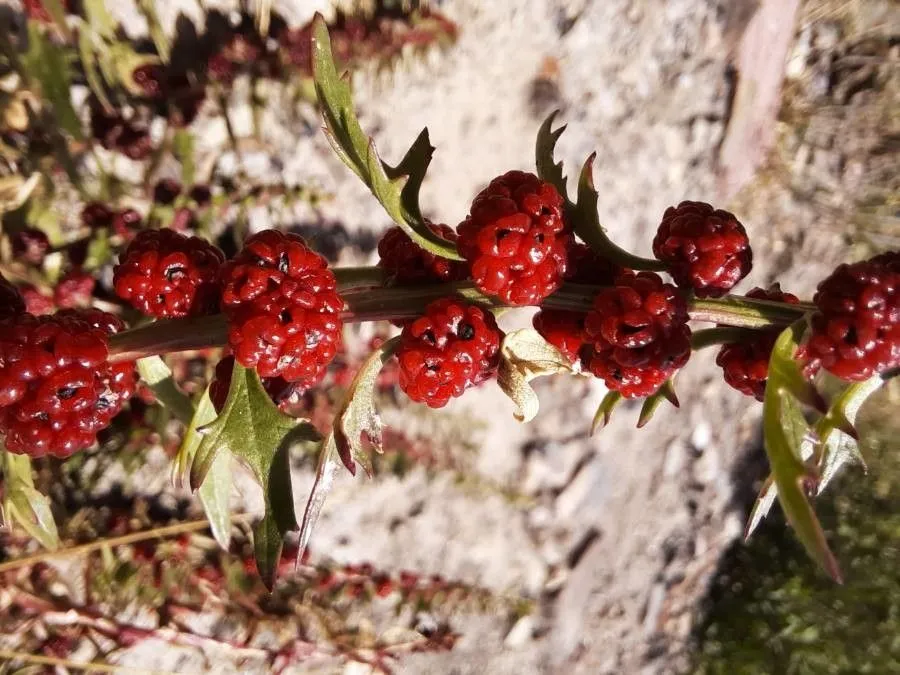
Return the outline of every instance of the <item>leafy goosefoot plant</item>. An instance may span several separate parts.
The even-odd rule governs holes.
[[[269,398],[257,373],[235,364],[225,408],[217,416],[206,394],[196,406],[178,389],[160,354],[226,345],[228,326],[224,315],[205,317],[161,320],[110,337],[109,352],[111,362],[136,360],[142,377],[165,405],[189,427],[173,468],[173,478],[197,488],[217,541],[226,547],[230,537],[228,506],[232,456],[245,462],[264,490],[266,513],[254,531],[257,568],[268,587],[273,586],[286,533],[299,529],[299,549],[303,551],[341,463],[354,473],[357,462],[369,473],[371,448],[380,451],[382,426],[372,394],[381,368],[398,350],[398,338],[382,344],[361,366],[323,439],[309,421],[285,416]],[[626,296],[618,286],[608,301],[640,301],[642,312],[669,306],[678,316],[678,329],[689,319],[718,325],[692,334],[693,350],[743,339],[755,329],[783,328],[772,352],[763,410],[767,450],[774,475],[749,528],[763,516],[776,493],[806,550],[837,580],[841,575],[807,499],[856,453],[853,419],[862,401],[893,373],[887,372],[848,386],[828,406],[811,383],[802,375],[796,356],[815,305],[785,303],[732,295],[698,298],[677,291],[654,273],[668,270],[670,262],[638,257],[612,244],[600,225],[590,157],[581,170],[575,202],[568,199],[562,165],[553,161],[553,149],[563,129],[552,130],[552,115],[537,133],[536,162],[540,180],[555,187],[560,198],[529,218],[559,218],[603,260],[627,271]],[[433,150],[423,130],[398,166],[385,164],[360,126],[352,106],[349,84],[336,71],[324,20],[314,22],[312,41],[313,71],[327,136],[340,158],[355,172],[407,236],[430,254],[456,261],[462,259],[453,242],[441,237],[420,212],[418,195]],[[512,309],[467,281],[442,284],[394,285],[381,268],[334,269],[335,282],[344,304],[343,322],[416,319],[434,301],[455,296],[494,312]],[[507,334],[500,345],[498,383],[516,404],[516,417],[527,422],[537,414],[539,401],[529,382],[540,375],[577,372],[581,367],[531,329]],[[537,303],[542,309],[584,314],[597,309],[598,297],[610,284],[575,275],[569,280],[554,279]],[[706,264],[705,251],[718,249],[717,221],[727,223],[728,251],[746,252],[745,232],[729,213],[717,212],[699,228],[679,226],[679,232],[698,232],[705,245],[694,251],[686,240],[665,254],[689,265]],[[287,461],[292,445],[319,443],[318,474],[299,526],[295,517]],[[644,333],[617,316],[612,332],[595,320],[590,327],[592,349],[625,350],[619,362],[646,346]],[[671,377],[645,399],[638,426],[645,424],[664,399],[678,405]],[[600,404],[592,429],[605,425],[623,394],[613,390]],[[509,216],[509,188],[492,186],[491,199]],[[676,219],[699,211],[694,205],[681,205],[670,217]],[[25,489],[22,497],[36,515],[41,507]],[[805,419],[804,406],[819,416],[812,427]],[[726,292],[718,281],[713,291],[706,287],[705,294]],[[528,188],[530,195],[547,192],[540,186]],[[527,203],[510,216],[521,220]],[[672,317],[659,323],[664,336]],[[28,515],[24,501],[13,512]],[[739,264],[744,274],[750,261]]]

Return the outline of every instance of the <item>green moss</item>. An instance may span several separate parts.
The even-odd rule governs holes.
[[[900,425],[891,415],[887,405],[861,429],[868,439],[864,451],[870,466],[868,476],[858,468],[850,468],[815,505],[846,577],[843,587],[832,583],[810,562],[776,508],[747,545],[738,542],[725,558],[711,590],[709,613],[697,632],[696,673],[823,675],[900,673],[900,455],[897,438]]]

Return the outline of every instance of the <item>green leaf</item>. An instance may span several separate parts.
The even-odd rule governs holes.
[[[554,163],[554,153],[557,142],[565,130],[566,124],[552,132],[552,124],[560,111],[555,109],[545,120],[539,129],[536,141],[536,167],[538,176],[543,180],[552,183],[571,207],[567,192],[567,181],[563,171],[562,162]]]
[[[336,414],[332,428],[320,445],[316,477],[305,507],[299,534],[299,551],[301,556],[308,545],[313,530],[332,486],[341,463],[355,476],[355,465],[354,460],[362,464],[367,474],[371,475],[371,463],[360,442],[364,433],[376,449],[381,452],[382,423],[374,406],[374,390],[378,375],[382,367],[393,355],[399,345],[399,336],[387,341],[369,356],[354,377]]]
[[[0,456],[4,477],[4,490],[3,505],[6,516],[12,521],[16,522],[32,537],[48,550],[56,550],[59,545],[58,531],[51,511],[49,499],[34,488],[31,461],[28,456],[10,453],[0,446]]]
[[[194,417],[194,408],[190,398],[179,389],[175,382],[171,371],[160,356],[151,356],[137,360],[137,366],[140,376],[153,392],[157,400],[164,406],[180,421],[187,425],[191,423]]]
[[[174,486],[182,488],[190,484],[190,473],[193,462],[203,437],[199,432],[200,428],[214,420],[216,416],[214,407],[209,396],[209,387],[207,387],[196,408],[186,430],[182,443],[173,461],[171,479]]]
[[[172,151],[175,156],[182,165],[182,183],[186,186],[191,186],[194,182],[195,167],[194,152],[194,141],[193,136],[189,130],[185,129],[180,129],[173,134],[172,143]]]
[[[199,430],[203,437],[197,450],[191,468],[191,485],[198,488],[210,474],[220,454],[234,456],[246,465],[262,488],[265,502],[264,520],[256,527],[261,539],[254,544],[257,554],[262,556],[256,561],[264,582],[270,589],[274,582],[277,566],[271,565],[280,555],[281,540],[286,533],[297,528],[293,502],[289,461],[289,448],[296,443],[319,441],[320,437],[313,426],[306,421],[292,418],[281,412],[268,396],[255,370],[245,368],[235,362],[227,401],[220,415]],[[280,535],[277,542],[271,534],[277,530]]]
[[[387,341],[369,355],[353,379],[335,416],[333,437],[337,447],[338,454],[348,470],[355,475],[355,462],[359,462],[371,477],[371,461],[362,443],[363,436],[367,437],[377,451],[381,453],[381,444],[383,425],[375,407],[375,388],[378,376],[385,363],[392,357],[399,346],[399,336]]]
[[[312,57],[316,94],[323,113],[326,136],[338,156],[369,188],[395,222],[421,247],[436,255],[455,260],[461,260],[455,246],[432,232],[422,218],[418,202],[418,193],[433,152],[426,129],[421,132],[402,161],[395,167],[387,166],[379,157],[373,141],[363,132],[354,109],[348,75],[340,76],[333,58],[327,24],[321,15],[317,14],[313,24]]]
[[[103,49],[95,44],[95,38],[88,26],[82,25],[78,35],[78,45],[79,55],[88,85],[91,91],[101,104],[104,109],[108,111],[112,107],[110,103],[98,69],[96,52]]]
[[[593,418],[590,433],[591,436],[609,424],[613,410],[623,399],[621,393],[614,391],[608,391],[601,402]]]
[[[68,42],[71,40],[71,32],[68,26],[65,8],[60,0],[39,0],[52,19],[55,25],[61,32]]]
[[[156,11],[155,0],[139,0],[138,5],[139,9],[144,16],[147,22],[150,35],[159,56],[163,63],[169,63],[170,57],[171,47],[167,36],[160,22]]]
[[[114,69],[107,68],[105,72],[107,76],[112,76],[116,81],[108,83],[112,86],[117,83],[126,89],[131,95],[140,96],[145,92],[135,81],[133,74],[136,69],[145,65],[158,64],[161,60],[156,56],[137,52],[128,42],[121,41],[110,44],[107,51],[109,60],[114,65]]]
[[[543,338],[538,332],[530,328],[510,332],[505,336],[501,345],[501,359],[498,374],[498,384],[503,391],[514,403],[516,407],[513,417],[522,422],[529,422],[537,415],[539,408],[538,396],[530,385],[531,381],[542,376],[572,372],[571,362],[563,353]]]
[[[576,234],[602,256],[627,269],[657,271],[666,271],[666,265],[660,261],[636,256],[619,247],[610,240],[600,223],[597,208],[599,196],[594,186],[592,168],[596,153],[592,153],[585,162],[579,176],[576,204],[570,211]]]
[[[663,400],[669,401],[674,407],[679,408],[680,404],[675,392],[673,380],[670,378],[662,385],[658,391],[646,398],[640,412],[637,428],[642,428],[650,421]]]
[[[764,442],[780,503],[797,536],[811,557],[836,581],[842,580],[838,564],[830,550],[821,527],[807,498],[807,492],[814,492],[818,477],[814,470],[803,463],[800,447],[810,430],[794,395],[796,378],[803,378],[794,357],[806,325],[805,320],[800,320],[782,332],[775,344],[770,361],[769,374],[763,407]]]
[[[107,0],[82,0],[83,7],[88,24],[95,34],[107,40],[113,40],[115,37],[115,23],[106,8],[106,4]]]
[[[77,140],[83,140],[81,124],[72,104],[70,95],[71,81],[71,73],[69,61],[64,47],[54,43],[36,23],[28,23],[28,50],[22,58],[23,65],[31,77],[39,83],[43,98],[47,100],[53,110],[56,120],[60,127]]]

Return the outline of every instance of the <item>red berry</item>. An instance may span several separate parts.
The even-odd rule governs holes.
[[[212,194],[208,185],[195,185],[190,188],[189,195],[190,199],[194,201],[198,207],[204,207],[210,205]]]
[[[135,390],[134,363],[109,364],[108,359],[107,335],[123,326],[114,316],[95,310],[67,310],[52,316],[38,317],[26,314],[4,321],[0,327],[0,430],[5,436],[6,448],[12,452],[37,457],[49,454],[59,457],[66,457],[93,444],[97,433],[108,425]]]
[[[12,253],[15,258],[31,265],[39,266],[43,263],[44,258],[50,247],[50,243],[46,234],[41,230],[34,228],[26,228],[15,233],[12,237]]]
[[[538,303],[559,288],[567,271],[566,253],[573,237],[563,220],[563,199],[552,185],[542,181],[532,174],[518,171],[510,171],[492,181],[474,200],[468,217],[459,227],[459,252],[469,262],[472,278],[480,290],[513,305],[532,305]]]
[[[750,272],[752,265],[752,253],[745,229],[732,213],[715,209],[711,205],[701,202],[683,201],[676,207],[670,207],[666,210],[653,242],[653,250],[656,257],[669,265],[669,272],[681,288],[692,288],[698,297],[719,297],[725,294]]]
[[[420,247],[399,227],[391,227],[378,242],[379,266],[387,272],[393,281],[399,284],[413,284],[451,282],[465,279],[468,274],[465,264],[435,255]],[[429,230],[451,243],[457,242],[457,233],[447,225],[428,223]]]
[[[776,328],[755,331],[745,340],[735,343],[724,344],[717,355],[716,362],[723,369],[724,379],[731,386],[746,395],[755,397],[759,401],[763,400],[768,374],[769,359],[781,329]],[[775,284],[767,290],[755,287],[745,297],[792,304],[799,304],[797,296],[781,291],[779,284]]]
[[[337,282],[325,259],[308,248],[301,236],[266,230],[250,237],[236,257],[221,268],[222,304],[229,321],[229,344],[237,360],[246,367],[256,368],[261,377],[278,377],[310,387],[321,380],[328,365],[336,355],[341,341],[343,301],[337,291]]]
[[[117,212],[112,219],[111,226],[114,233],[127,240],[131,238],[133,234],[133,230],[137,229],[141,221],[141,215],[133,209],[125,209]]]
[[[119,264],[114,268],[114,286],[119,297],[127,301],[144,314],[159,318],[173,318],[200,315],[214,309],[218,288],[217,275],[225,257],[217,247],[197,237],[188,237],[168,229],[142,231],[132,241],[121,255]]]
[[[0,274],[0,321],[7,318],[16,316],[25,312],[25,302],[19,291],[8,281]]]
[[[799,355],[807,360],[807,373],[812,374],[820,367],[845,380],[857,381],[864,380],[877,373],[900,366],[900,254],[893,252],[858,263],[841,265],[819,285],[813,300],[819,310],[812,315],[812,334]]]
[[[230,387],[234,364],[234,357],[229,355],[222,358],[216,365],[213,379],[210,384],[209,395],[215,409],[220,414],[225,405]],[[275,404],[287,403],[295,393],[299,393],[295,385],[279,377],[261,379],[263,386]]]
[[[23,298],[27,312],[36,316],[41,315],[52,314],[56,309],[53,298],[47,296],[40,292],[35,286],[28,284],[24,284],[19,289]]]
[[[533,317],[533,326],[547,341],[558,349],[572,361],[576,361],[586,338],[584,331],[585,313],[553,309],[542,309]],[[617,265],[599,255],[587,245],[577,242],[569,248],[568,261],[569,265],[566,279],[575,283],[603,286],[612,285],[616,276],[621,270]]]
[[[397,352],[400,388],[413,400],[424,403],[433,408],[443,407],[451,398],[460,396],[468,388],[484,381],[495,375],[499,362],[499,352],[502,335],[492,314],[456,298],[443,298],[428,305],[423,316],[413,321],[403,328],[400,345]]]
[[[58,308],[73,308],[89,306],[92,300],[95,283],[94,278],[89,274],[74,268],[59,280],[54,290],[54,302]]]
[[[583,356],[588,369],[596,376],[604,379],[607,387],[629,398],[653,394],[675,371],[686,363],[690,354],[690,330],[687,325],[688,316],[685,299],[674,286],[663,282],[656,273],[624,271],[616,279],[614,287],[601,290],[595,298],[594,307],[585,318],[585,334],[591,342]]]
[[[96,229],[108,227],[112,224],[114,216],[114,211],[101,202],[94,201],[86,204],[81,213],[81,220],[83,224],[93,230]]]
[[[182,185],[177,180],[171,179],[161,179],[155,185],[153,191],[153,201],[159,204],[166,205],[171,205],[181,193],[183,189]]]
[[[139,160],[148,156],[152,150],[152,143],[148,129],[144,126],[125,120],[119,112],[115,111],[109,112],[103,109],[99,102],[93,101],[90,106],[90,120],[91,134],[104,148],[121,153],[134,160]]]
[[[142,93],[149,98],[156,98],[161,96],[165,87],[166,73],[165,67],[160,64],[152,63],[147,63],[134,69],[131,74],[134,84],[141,89]]]

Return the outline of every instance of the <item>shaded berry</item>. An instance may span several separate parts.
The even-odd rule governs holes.
[[[198,207],[204,207],[209,205],[211,201],[212,195],[210,188],[206,185],[193,185],[188,194],[189,198],[194,201]]]
[[[133,393],[136,381],[133,363],[110,364],[108,360],[108,335],[120,329],[122,325],[116,317],[96,310],[67,310],[52,316],[38,317],[28,314],[5,320],[0,327],[0,431],[5,437],[5,445],[9,451],[34,457],[49,455],[66,457],[93,444],[99,431],[105,428]]]
[[[118,296],[146,315],[161,318],[175,318],[200,315],[215,309],[219,286],[217,276],[225,257],[219,249],[203,239],[185,236],[169,229],[141,231],[121,254],[119,263],[114,269],[114,287]]]
[[[763,400],[768,374],[769,361],[773,347],[781,331],[780,327],[754,331],[746,339],[739,342],[723,344],[715,361],[723,370],[724,379],[730,386],[746,395],[755,397],[759,401]],[[796,296],[782,291],[778,283],[766,290],[756,287],[745,295],[749,298],[793,304],[798,304],[799,300]]]
[[[22,284],[19,289],[25,303],[26,311],[30,314],[37,316],[51,314],[56,310],[56,307],[53,298],[44,294],[34,286],[30,284]]]
[[[492,314],[456,298],[444,298],[429,304],[423,316],[413,321],[403,328],[397,353],[400,387],[412,400],[424,403],[433,408],[443,407],[451,398],[460,396],[468,388],[494,376],[498,367],[502,335]]]
[[[119,236],[127,240],[131,238],[135,230],[139,228],[142,218],[141,214],[133,209],[125,209],[117,212],[112,219],[111,226],[114,233]]]
[[[91,134],[104,148],[121,153],[133,160],[140,160],[146,158],[152,150],[152,143],[149,131],[146,126],[127,121],[118,111],[106,112],[98,102],[92,101],[90,108],[90,122]]]
[[[510,171],[492,181],[474,200],[468,217],[458,228],[460,253],[469,263],[472,278],[480,290],[513,305],[532,305],[538,303],[559,288],[567,271],[567,252],[573,237],[563,220],[563,200],[555,188],[532,174],[519,171]]]
[[[65,309],[90,306],[96,281],[91,275],[78,269],[73,269],[64,275],[58,282],[54,290],[54,302],[57,307]]]
[[[15,258],[31,265],[37,266],[41,265],[50,247],[50,243],[46,234],[41,230],[34,228],[26,228],[15,233],[12,237],[12,251]]]
[[[814,300],[817,310],[811,318],[812,333],[806,344],[801,348],[800,357],[807,361],[806,372],[813,375],[821,366],[841,379],[856,381],[864,380],[877,373],[900,366],[900,255],[895,252],[877,256],[867,261],[839,266],[831,275],[819,284]]]
[[[701,202],[683,201],[676,207],[670,207],[666,210],[653,242],[654,255],[669,266],[669,271],[679,287],[693,290],[698,297],[719,297],[725,294],[750,272],[752,265],[752,254],[747,234],[741,223],[729,212],[715,209],[709,204]]]
[[[687,325],[688,316],[685,299],[675,287],[663,281],[656,273],[624,271],[617,276],[614,286],[600,291],[595,298],[594,306],[585,319],[585,335],[590,342],[583,351],[582,360],[592,374],[603,379],[609,389],[617,391],[627,398],[646,396],[655,392],[675,371],[686,363],[690,354],[690,330]]]
[[[111,208],[101,202],[94,201],[86,204],[82,210],[80,217],[82,224],[91,229],[105,228],[111,226],[115,213]]]
[[[20,292],[8,281],[0,274],[0,320],[15,316],[26,312],[25,302]]]
[[[379,261],[378,266],[386,271],[393,282],[400,284],[442,283],[463,280],[468,276],[468,270],[464,263],[437,256],[420,247],[399,227],[392,227],[383,235],[378,244]],[[452,243],[457,242],[457,233],[447,225],[428,223],[428,228],[435,234]]]
[[[533,326],[542,337],[557,348],[573,363],[577,360],[583,345],[587,339],[584,329],[585,313],[553,309],[540,309],[533,318]],[[566,279],[575,283],[601,286],[613,284],[616,276],[621,270],[617,265],[599,255],[588,246],[575,241],[569,249]]]
[[[237,360],[246,367],[256,368],[261,377],[281,377],[290,382],[297,382],[306,387],[312,386],[322,379],[328,365],[336,355],[341,341],[343,301],[337,291],[337,282],[325,259],[308,248],[301,236],[266,230],[250,237],[236,256],[221,268],[222,305],[229,321],[229,344]]]
[[[169,178],[158,180],[154,187],[153,192],[153,201],[162,205],[170,205],[174,203],[176,199],[181,193],[183,189],[182,185],[176,180]]]

